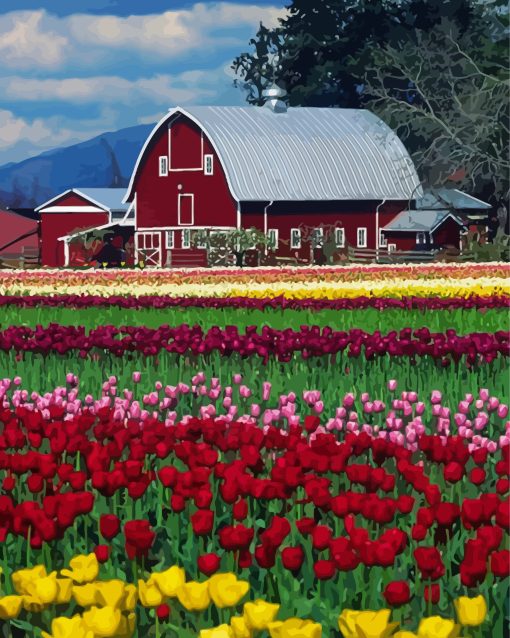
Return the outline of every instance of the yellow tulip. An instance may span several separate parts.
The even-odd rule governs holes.
[[[124,589],[124,593],[123,598],[120,603],[119,608],[124,611],[132,611],[135,609],[138,598],[138,590],[136,586],[132,584],[126,584]]]
[[[56,572],[52,572],[49,576],[38,579],[34,582],[32,593],[33,597],[39,599],[42,604],[50,604],[56,600],[58,592],[58,588],[56,580]]]
[[[231,607],[237,605],[242,598],[246,595],[250,587],[248,582],[237,579],[236,575],[232,573],[224,573],[213,575],[209,580],[209,593],[215,605],[220,608]]]
[[[121,620],[118,628],[116,634],[116,638],[131,638],[135,630],[136,622],[136,614],[132,612],[126,616],[121,614]]]
[[[249,602],[244,605],[243,615],[246,623],[249,628],[254,630],[261,631],[268,628],[269,623],[273,622],[281,605],[268,603],[260,599],[258,599],[253,602]]]
[[[75,582],[80,584],[89,583],[95,580],[99,573],[99,565],[95,553],[92,553],[87,555],[77,555],[70,560],[70,569],[62,569],[61,574],[66,577],[70,578]]]
[[[17,571],[12,574],[11,578],[15,591],[19,594],[30,594],[30,592],[27,588],[37,580],[46,577],[47,575],[46,569],[44,565],[38,565],[34,567],[22,569]]]
[[[121,622],[121,611],[108,606],[102,608],[94,607],[83,613],[83,621],[86,627],[94,632],[95,637],[112,637],[117,636],[117,631]]]
[[[215,628],[201,630],[199,634],[199,638],[234,638],[234,635],[230,626],[226,624],[223,624]]]
[[[208,582],[199,583],[194,581],[191,581],[181,586],[177,593],[178,601],[189,611],[203,611],[209,606],[211,601],[209,591]]]
[[[163,603],[164,597],[163,595],[155,583],[151,583],[140,580],[138,582],[138,593],[141,604],[145,607],[156,607]]]
[[[97,604],[97,583],[90,583],[84,585],[72,586],[72,595],[76,602],[82,607],[86,608]]]
[[[35,613],[41,613],[45,608],[45,604],[35,597],[30,595],[22,595],[23,604],[23,609],[28,612]]]
[[[20,612],[23,601],[23,596],[9,595],[0,598],[0,620],[6,620],[16,618]]]
[[[483,623],[487,615],[487,607],[486,602],[483,596],[481,595],[472,598],[462,596],[453,601],[454,603],[459,623],[466,626],[477,626]]]
[[[125,583],[118,579],[114,579],[106,581],[98,581],[96,585],[97,587],[97,591],[96,598],[98,606],[109,606],[120,609],[122,600],[124,599],[125,587]]]
[[[248,627],[245,620],[242,616],[231,617],[230,624],[233,632],[234,638],[252,638],[252,631]]]
[[[71,579],[65,579],[57,578],[56,581],[57,589],[57,593],[55,601],[56,604],[66,604],[71,600],[72,594],[73,583]]]
[[[310,620],[304,620],[297,618],[290,618],[282,622],[276,622],[268,624],[268,628],[271,638],[322,638],[322,627],[321,625]]]
[[[402,630],[394,634],[392,638],[418,638],[416,634],[410,631]]]
[[[154,581],[163,594],[168,597],[176,597],[178,591],[186,582],[185,570],[177,566],[173,566],[162,572],[153,572],[149,578],[148,582]]]
[[[62,617],[58,617],[52,620],[51,628],[52,634],[42,631],[42,638],[94,638],[94,633],[84,625],[83,620],[80,615],[76,615],[71,618]]]
[[[339,629],[345,638],[388,638],[393,635],[395,631],[398,627],[398,623],[389,623],[391,612],[388,608],[378,611],[371,611],[371,610],[356,612],[352,610],[344,610],[339,618]]]
[[[418,629],[418,638],[458,638],[460,631],[460,625],[455,624],[453,620],[443,618],[439,616],[432,616],[421,620]]]

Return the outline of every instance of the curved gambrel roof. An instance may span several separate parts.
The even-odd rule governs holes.
[[[246,107],[199,106],[171,109],[152,131],[140,153],[132,175],[125,201],[132,200],[134,183],[148,145],[159,130],[180,115],[187,117],[201,128],[210,141],[223,166],[232,195],[238,201],[304,201],[327,200],[404,200],[421,196],[422,192],[412,160],[397,135],[379,118],[367,110],[305,107],[289,108],[285,113],[275,113],[270,108],[250,106]]]

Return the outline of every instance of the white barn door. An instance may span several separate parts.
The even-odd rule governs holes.
[[[138,231],[135,235],[135,242],[136,262],[143,261],[145,266],[150,267],[161,267],[162,260],[161,232],[143,231]]]

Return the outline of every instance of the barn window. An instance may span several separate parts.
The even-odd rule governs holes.
[[[182,248],[185,249],[189,249],[191,246],[191,230],[189,229],[183,229],[182,234]]]
[[[321,247],[323,244],[323,235],[324,235],[322,226],[321,228],[316,228],[313,230],[312,237],[312,244],[314,248],[317,247]]]
[[[159,176],[167,176],[168,174],[168,157],[166,156],[160,156],[159,159]]]
[[[200,230],[196,235],[196,247],[200,249],[207,249],[208,239],[208,235],[206,230]]]
[[[165,232],[166,238],[166,248],[169,249],[173,249],[174,247],[174,232],[173,230],[169,230]]]
[[[358,227],[357,232],[357,247],[360,248],[366,248],[367,246],[367,228],[365,227]]]
[[[301,230],[299,229],[295,228],[291,229],[291,248],[294,249],[300,249],[301,247]]]
[[[213,175],[213,155],[211,154],[206,154],[204,157],[204,174],[207,175]]]
[[[276,250],[278,246],[278,229],[269,229],[267,234],[268,240],[268,247],[273,250]]]
[[[385,235],[383,229],[379,229],[379,246],[382,247],[386,247],[387,245],[387,240]]]
[[[396,244],[392,243],[390,244],[388,244],[388,253],[391,253],[396,252]]]
[[[336,228],[335,231],[335,244],[337,248],[343,248],[345,245],[345,229],[343,228]]]
[[[419,244],[426,244],[426,233],[424,232],[418,232],[416,236],[416,243]]]

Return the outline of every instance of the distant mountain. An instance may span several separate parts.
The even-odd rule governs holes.
[[[0,206],[15,208],[35,207],[67,189],[74,187],[123,187],[128,185],[136,159],[153,125],[140,125],[113,132],[105,133],[88,141],[67,147],[45,152],[38,156],[16,163],[10,163],[0,167]]]

